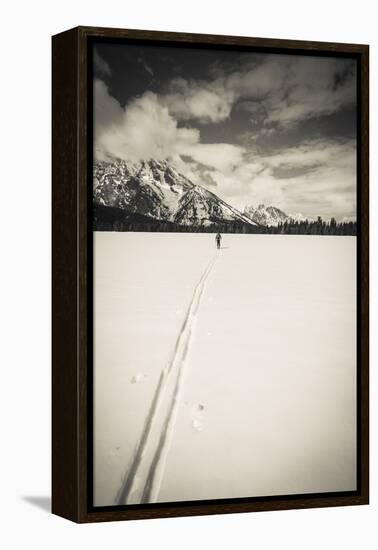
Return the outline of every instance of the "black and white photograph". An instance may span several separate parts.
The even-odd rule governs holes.
[[[226,48],[147,44],[97,40],[93,45],[93,191],[92,210],[93,252],[93,506],[112,506],[348,492],[357,490],[357,192],[357,61],[345,55],[285,54]]]

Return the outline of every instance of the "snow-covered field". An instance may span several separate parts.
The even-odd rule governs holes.
[[[356,389],[356,241],[354,237],[334,237],[259,235],[223,235],[222,250],[216,250],[213,234],[109,233],[96,232],[94,239],[94,343],[95,466],[94,471],[95,505],[163,501],[173,501],[352,490],[356,487],[355,397]]]

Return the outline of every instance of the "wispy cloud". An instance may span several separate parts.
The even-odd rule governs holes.
[[[355,61],[330,58],[281,56],[264,57],[259,63],[252,64],[248,62],[234,71],[218,69],[215,78],[207,80],[188,80],[184,78],[173,79],[167,85],[167,92],[161,95],[161,100],[168,108],[171,114],[179,120],[197,120],[201,122],[220,122],[228,118],[234,106],[249,113],[252,121],[256,117],[267,125],[279,125],[284,126],[296,124],[303,120],[333,113],[346,106],[354,103],[356,99]]]
[[[95,73],[99,76],[110,76],[111,74],[111,69],[109,65],[100,55],[98,51],[94,47],[93,61]]]
[[[152,69],[147,63],[143,57],[139,57],[138,59],[139,63],[143,66],[144,69],[151,77],[152,80],[154,77],[154,73]]]

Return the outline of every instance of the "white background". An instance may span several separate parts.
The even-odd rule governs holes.
[[[79,526],[47,513],[50,490],[50,125],[50,35],[80,24],[281,38],[366,43],[371,44],[371,149],[372,281],[377,280],[376,225],[377,198],[375,179],[377,162],[376,147],[377,43],[375,2],[367,0],[349,3],[344,0],[318,0],[309,3],[299,0],[248,2],[237,0],[230,2],[155,0],[135,2],[108,0],[49,2],[8,2],[2,6],[0,111],[1,161],[0,192],[1,207],[0,222],[0,265],[1,357],[2,377],[0,400],[1,443],[0,494],[1,519],[0,540],[4,548],[105,548],[109,547],[183,549],[221,548],[296,549],[375,548],[378,518],[376,462],[377,434],[375,421],[378,403],[375,364],[377,353],[373,336],[377,329],[377,306],[374,285],[371,294],[372,314],[372,374],[371,378],[372,460],[371,505],[367,507],[325,509],[116,523]]]

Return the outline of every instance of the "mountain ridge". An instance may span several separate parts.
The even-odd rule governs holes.
[[[166,161],[146,160],[136,163],[116,159],[107,161],[95,161],[94,166],[94,202],[99,205],[121,209],[130,215],[138,214],[152,218],[161,222],[169,222],[181,225],[197,227],[205,227],[232,223],[257,227],[258,224],[206,188],[191,182],[187,177],[180,173]]]
[[[355,235],[357,230],[356,220],[344,220],[336,222],[334,218],[326,222],[319,216],[316,221],[301,214],[288,214],[276,206],[264,204],[245,206],[243,211],[237,209],[201,185],[196,184],[182,174],[169,162],[152,159],[134,162],[113,158],[105,160],[95,160],[93,167],[93,227],[95,231],[155,231],[192,232],[264,233],[269,234],[328,234]]]
[[[292,214],[288,214],[279,208],[273,205],[265,206],[264,204],[260,204],[256,207],[252,205],[245,206],[242,212],[253,221],[265,227],[279,227],[277,226],[286,222],[284,221],[291,222],[314,222],[314,218],[306,217],[300,213]]]

